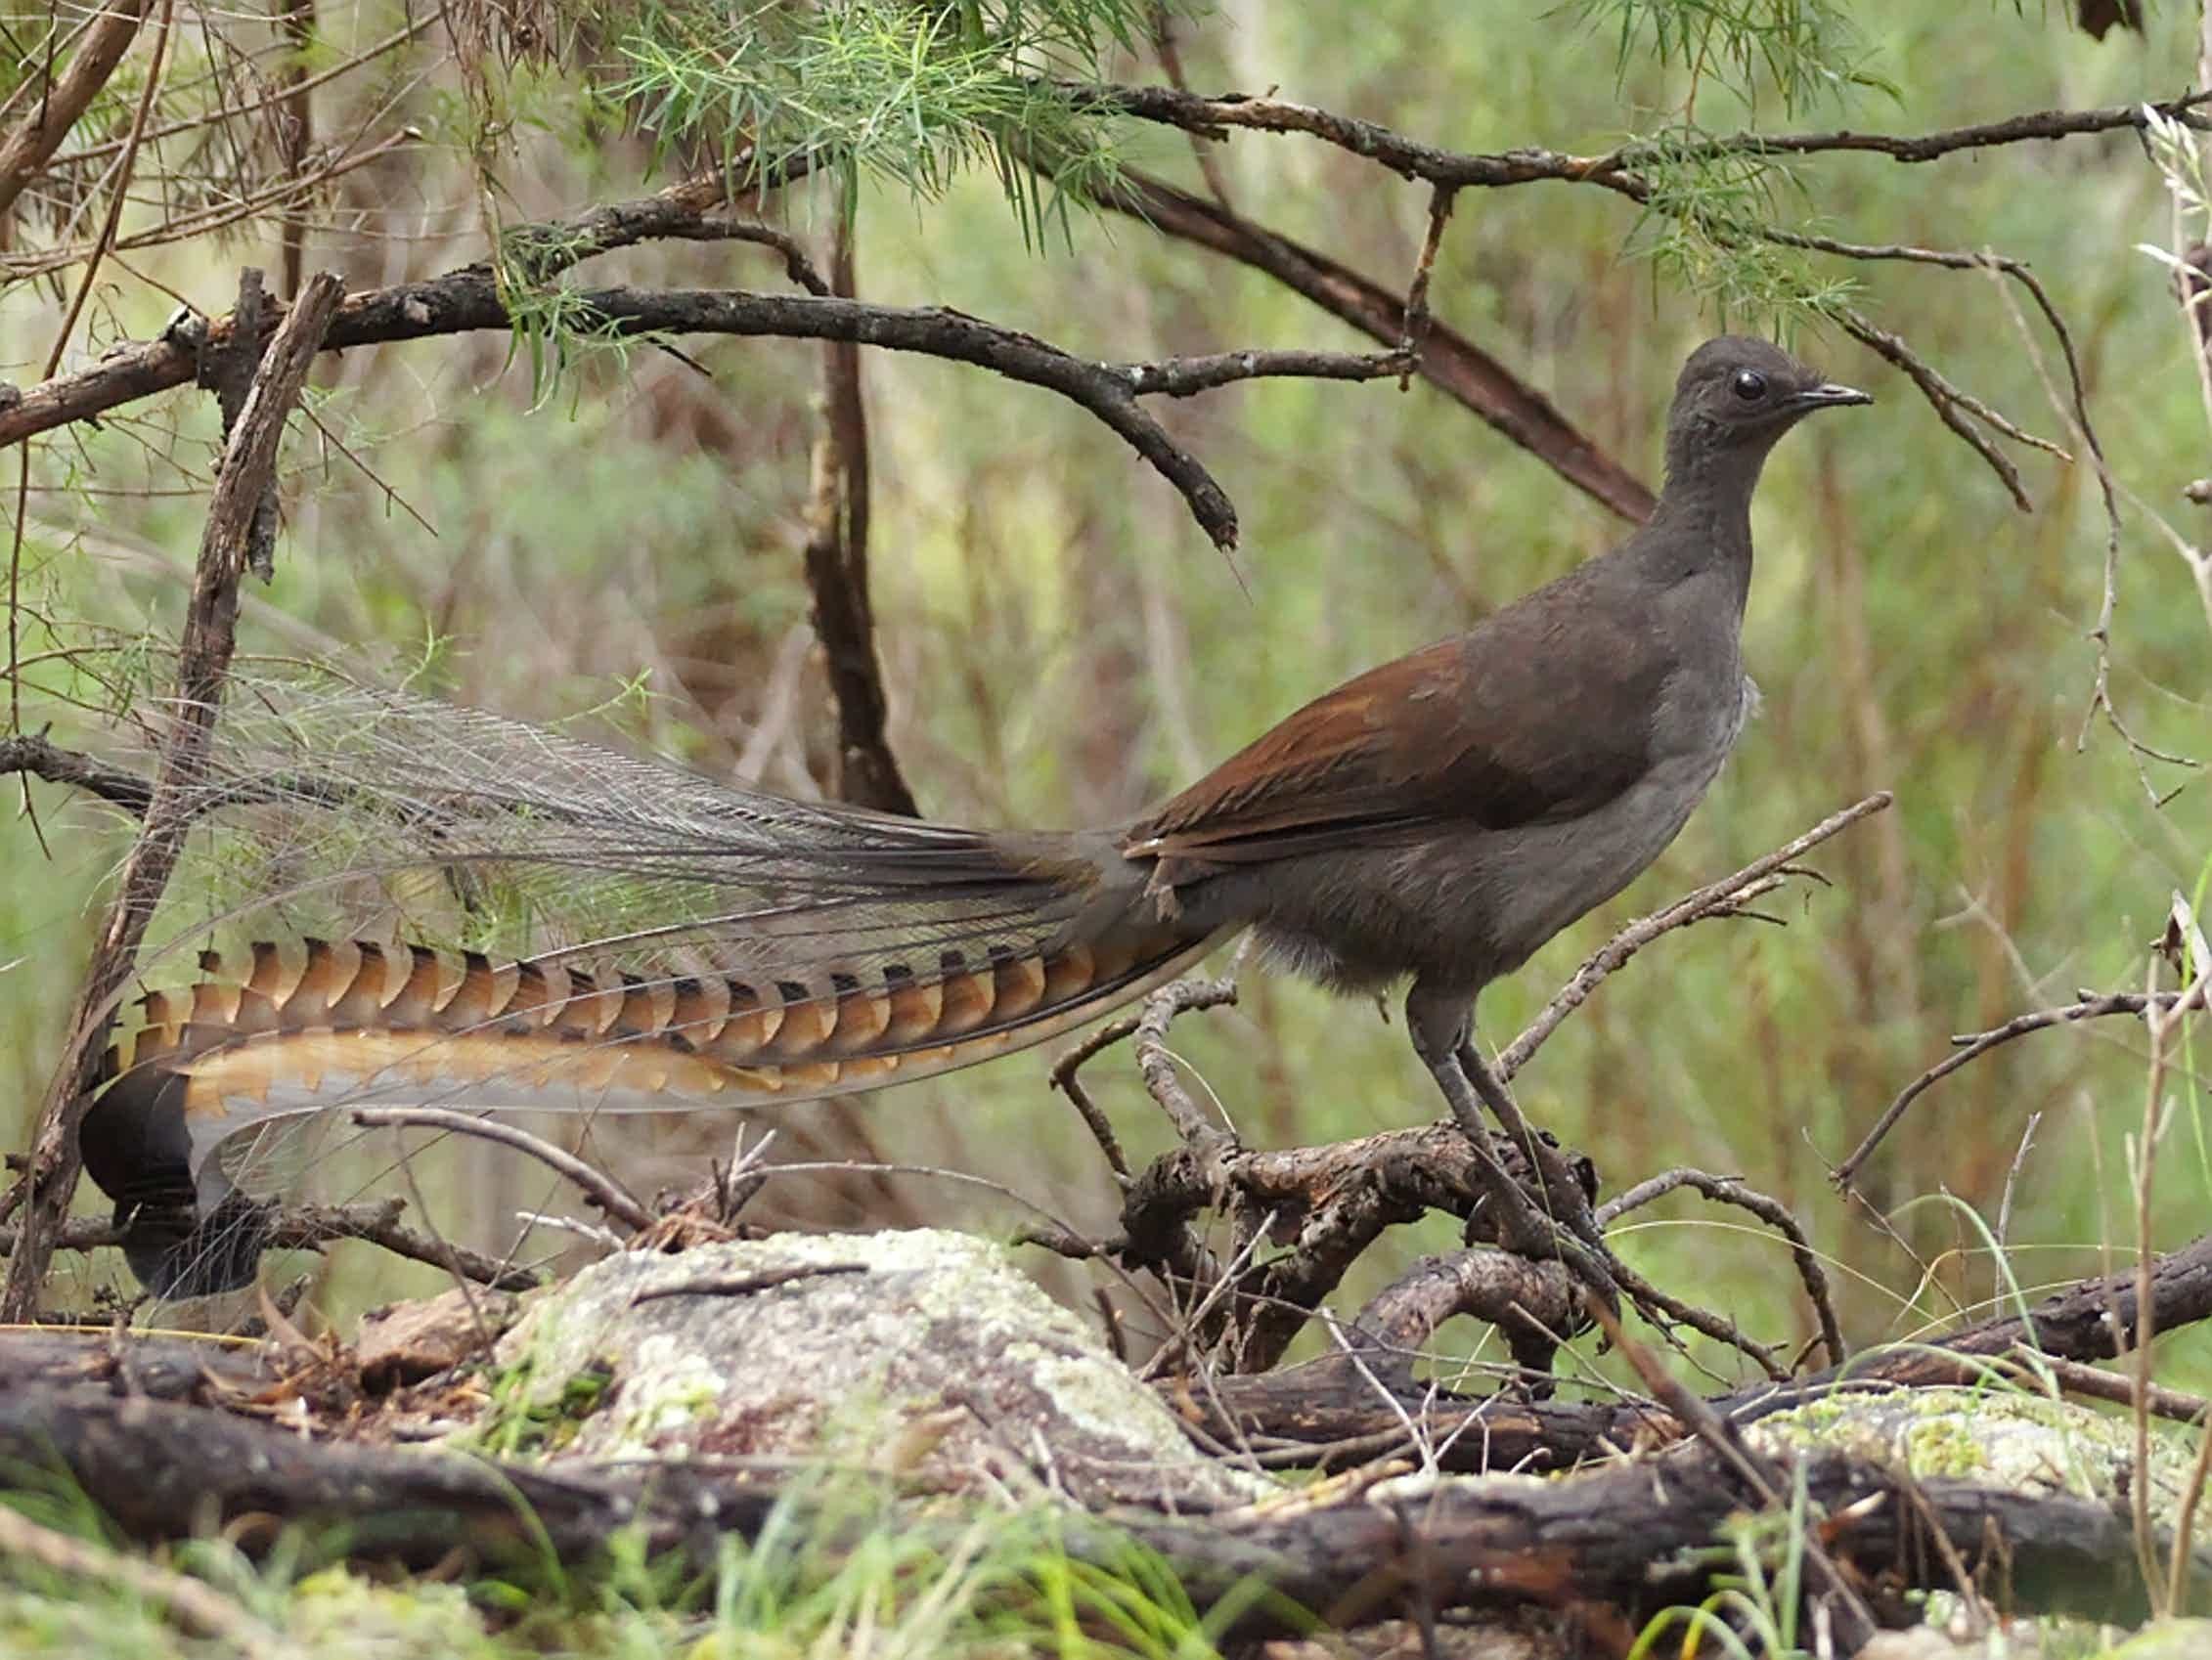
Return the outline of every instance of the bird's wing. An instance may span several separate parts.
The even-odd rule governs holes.
[[[1637,619],[1580,613],[1572,628],[1548,626],[1576,608],[1562,594],[1558,602],[1515,608],[1520,626],[1504,630],[1492,624],[1368,672],[1304,707],[1133,828],[1123,845],[1126,856],[1160,860],[1155,886],[1173,886],[1220,867],[1375,842],[1449,824],[1495,831],[1572,818],[1595,809],[1630,786],[1650,765],[1649,718],[1673,662]]]

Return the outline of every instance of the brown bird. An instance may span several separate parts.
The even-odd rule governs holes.
[[[87,1170],[117,1205],[134,1272],[158,1290],[188,1295],[248,1281],[261,1245],[225,1146],[254,1125],[379,1101],[598,1111],[807,1100],[935,1074],[1062,1033],[1177,975],[1227,934],[1249,929],[1276,962],[1348,991],[1404,983],[1411,1041],[1464,1127],[1479,1128],[1477,1096],[1512,1108],[1470,1037],[1478,993],[1641,872],[1674,837],[1719,770],[1750,705],[1739,642],[1752,557],[1748,503],[1770,447],[1809,412],[1870,401],[1760,340],[1723,336],[1697,349],[1681,371],[1667,422],[1665,486],[1651,521],[1618,546],[1450,638],[1369,672],[1306,705],[1136,825],[1076,834],[971,831],[739,789],[472,712],[359,691],[273,721],[267,742],[236,717],[205,784],[209,805],[339,813],[355,842],[342,880],[406,868],[443,872],[442,903],[469,918],[490,903],[564,939],[501,966],[477,952],[362,939],[252,945],[246,961],[203,953],[199,983],[150,995],[136,1040],[111,1051],[80,1135]],[[420,881],[386,890],[394,935],[421,911]]]

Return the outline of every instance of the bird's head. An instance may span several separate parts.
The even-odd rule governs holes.
[[[1667,426],[1667,469],[1671,478],[1720,465],[1756,467],[1772,445],[1803,416],[1821,409],[1872,403],[1867,393],[1832,381],[1769,341],[1746,336],[1720,336],[1702,344],[1688,359],[1678,379]]]

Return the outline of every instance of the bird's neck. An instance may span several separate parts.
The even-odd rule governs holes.
[[[1705,457],[1699,465],[1671,471],[1650,521],[1632,542],[1633,555],[1651,579],[1664,586],[1699,578],[1718,578],[1730,592],[1740,615],[1747,595],[1752,562],[1749,506],[1763,456]]]

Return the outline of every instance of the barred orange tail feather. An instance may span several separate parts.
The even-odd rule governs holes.
[[[205,952],[199,981],[183,993],[153,992],[141,1000],[144,1022],[128,1044],[111,1047],[81,1134],[88,1171],[126,1216],[128,1257],[142,1281],[173,1295],[210,1291],[249,1280],[257,1252],[241,1240],[250,1215],[218,1150],[257,1126],[380,1103],[442,1103],[467,1108],[612,1113],[804,1101],[935,1075],[1053,1037],[1174,976],[1212,942],[1167,924],[1129,924],[1046,951],[931,949],[928,960],[760,984],[729,976],[597,975],[555,960],[493,964],[485,955],[360,940],[255,943],[245,967]],[[215,1240],[185,1224],[184,1213],[222,1221]]]

